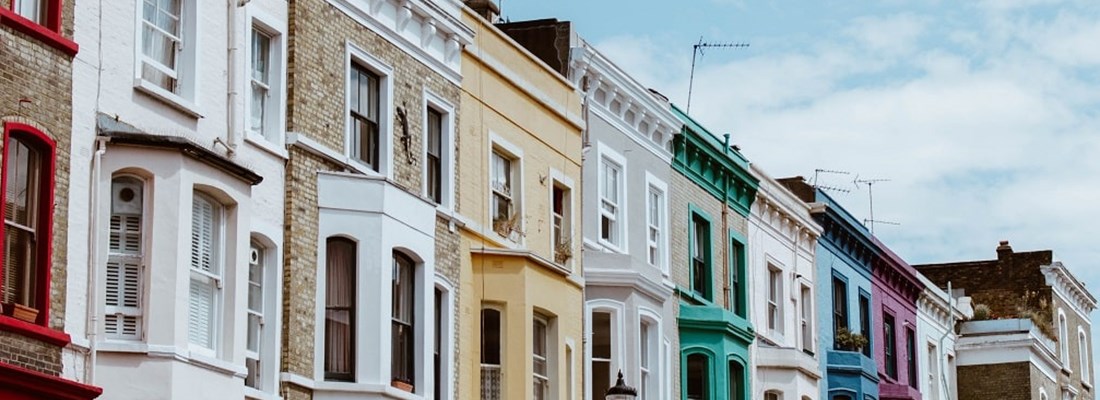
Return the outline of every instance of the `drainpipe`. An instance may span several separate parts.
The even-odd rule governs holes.
[[[99,326],[98,289],[97,284],[98,278],[97,267],[99,255],[98,202],[100,195],[100,183],[101,159],[106,150],[106,143],[109,139],[97,136],[96,143],[97,148],[92,159],[92,171],[90,181],[89,222],[88,243],[89,254],[88,259],[87,310],[88,318],[85,335],[88,342],[88,364],[85,369],[85,382],[90,385],[95,385],[95,369],[97,361],[97,337]]]
[[[728,208],[730,176],[726,176],[725,172],[723,172],[723,184],[722,213],[722,233],[726,249],[722,252],[726,268],[723,268],[724,273],[723,288],[724,296],[726,300],[726,304],[734,314],[737,314],[736,306],[733,300],[729,298],[731,289],[730,284],[730,278],[731,274],[729,269],[730,263],[729,245]],[[730,133],[724,134],[724,154],[728,156]],[[744,278],[739,276],[739,280]]]
[[[944,342],[949,334],[954,332],[956,322],[953,307],[954,309],[954,298],[952,294],[952,284],[949,280],[947,284],[948,308],[949,319],[950,323],[948,329],[944,333],[939,340],[939,346],[937,349],[937,362],[940,366],[942,386],[941,386],[945,396],[944,397],[951,400],[951,396],[947,378],[947,370],[944,366],[943,354],[945,354]]]
[[[227,31],[227,94],[226,117],[226,138],[224,142],[219,137],[215,139],[215,144],[220,143],[226,147],[228,157],[233,157],[237,146],[236,120],[239,109],[238,104],[238,79],[237,56],[238,44],[236,26],[235,22],[237,18],[237,8],[246,5],[250,0],[228,0],[227,19],[226,27]]]

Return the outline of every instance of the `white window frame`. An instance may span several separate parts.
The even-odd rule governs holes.
[[[198,45],[198,26],[196,22],[201,11],[198,0],[180,0],[180,33],[178,37],[180,43],[174,71],[177,86],[177,90],[173,92],[143,78],[142,71],[144,61],[142,32],[144,28],[143,6],[144,0],[135,1],[134,62],[134,88],[184,113],[196,118],[201,118],[198,100],[200,96],[198,83],[199,78]]]
[[[284,155],[285,129],[286,80],[285,76],[286,56],[285,23],[262,11],[258,8],[249,7],[251,26],[248,38],[248,51],[246,59],[246,67],[247,75],[245,81],[245,107],[248,117],[245,122],[245,139],[250,142],[264,149],[279,155]],[[254,82],[251,77],[252,65],[252,51],[251,30],[259,31],[267,35],[269,39],[267,98],[264,114],[264,131],[259,134],[254,133],[251,126],[252,99],[251,92]]]
[[[393,126],[393,86],[392,81],[393,67],[368,52],[350,41],[346,43],[345,61],[344,90],[345,99],[344,108],[344,143],[343,154],[348,160],[347,164],[357,172],[369,175],[382,176],[393,179]],[[379,76],[379,169],[376,173],[371,167],[352,156],[351,148],[352,140],[351,95],[351,75],[353,71],[353,63]]]
[[[646,238],[647,246],[646,261],[649,262],[649,253],[651,246],[657,246],[657,253],[658,255],[656,264],[650,263],[661,270],[663,275],[667,277],[670,272],[669,252],[668,203],[668,187],[666,183],[647,171],[646,176],[647,191],[645,208],[647,225]],[[650,225],[651,217],[650,212],[652,208],[650,193],[658,193],[660,204],[657,205],[657,209],[660,214],[657,219],[659,224],[658,231],[658,240],[654,243],[651,239],[649,230],[654,228]]]
[[[550,248],[551,259],[554,259],[556,252],[556,241],[554,235],[554,226],[556,218],[553,211],[553,189],[556,185],[565,191],[563,202],[562,231],[574,254],[563,265],[571,270],[574,262],[580,255],[580,245],[574,232],[576,213],[574,189],[574,181],[564,173],[554,168],[550,168],[549,174],[550,182],[550,189],[548,192],[548,209],[550,212],[549,219],[551,228],[548,241]]]
[[[607,145],[601,142],[597,142],[597,158],[598,162],[597,175],[597,214],[600,219],[597,223],[597,241],[606,248],[617,252],[628,253],[628,243],[625,233],[630,231],[627,228],[627,201],[626,196],[628,192],[627,177],[628,167],[626,158],[613,150]],[[606,185],[604,169],[609,163],[618,169],[618,184],[616,190],[617,196],[614,213],[608,213],[604,208],[603,204],[604,200],[603,191]],[[611,240],[603,239],[602,220],[605,216],[612,218],[614,222],[614,229],[611,233]]]
[[[783,300],[784,284],[784,271],[781,267],[769,262],[767,264],[767,287],[765,300],[766,304],[765,317],[765,325],[770,332],[775,335],[783,336],[784,330],[783,322],[785,318],[783,312],[784,298]]]
[[[264,289],[263,296],[263,302],[264,310],[262,318],[263,324],[260,339],[260,353],[255,355],[259,357],[261,364],[259,382],[260,390],[245,386],[245,395],[259,398],[264,394],[270,395],[278,392],[277,380],[279,356],[279,324],[280,290],[281,270],[279,266],[281,258],[280,248],[276,246],[274,241],[257,232],[253,232],[250,241],[250,247],[259,247],[263,250],[262,259],[264,274],[262,284]],[[245,347],[246,359],[249,355],[246,337]],[[249,254],[250,262],[252,255],[250,250]],[[247,336],[247,319],[245,328]]]
[[[454,178],[456,174],[455,163],[454,121],[456,110],[455,106],[440,96],[428,90],[423,91],[422,117],[423,135],[421,156],[423,160],[421,192],[428,198],[427,147],[428,129],[428,115],[427,110],[430,108],[440,113],[442,118],[441,137],[441,149],[440,153],[441,163],[441,201],[437,206],[445,211],[453,211],[455,207],[454,202],[455,185]]]
[[[214,227],[212,242],[213,261],[216,271],[206,272],[189,267],[188,284],[190,288],[192,277],[206,278],[212,282],[214,293],[212,297],[212,311],[210,316],[210,342],[211,346],[207,347],[193,341],[188,337],[189,348],[193,353],[212,358],[216,357],[221,345],[219,339],[222,327],[221,321],[222,311],[224,276],[227,265],[224,261],[226,250],[225,242],[226,236],[226,214],[225,205],[216,198],[208,194],[203,193],[197,190],[193,190],[193,197],[199,197],[210,203],[214,209],[213,223]],[[192,211],[194,206],[195,199],[192,198]],[[191,215],[191,221],[195,218]],[[191,226],[193,230],[193,221]]]
[[[586,302],[585,325],[586,329],[585,336],[585,381],[585,399],[596,398],[604,393],[592,393],[593,371],[592,364],[595,360],[593,347],[594,343],[593,314],[597,312],[610,314],[610,325],[611,350],[610,359],[605,360],[609,363],[609,384],[614,385],[616,377],[614,372],[625,368],[622,360],[625,350],[625,340],[624,320],[626,307],[624,303],[607,299],[597,299]]]
[[[140,234],[140,250],[137,254],[117,253],[111,251],[109,241],[107,246],[108,262],[128,261],[137,264],[137,306],[133,307],[104,305],[105,327],[107,318],[112,316],[119,317],[134,317],[136,321],[136,331],[134,335],[128,335],[124,333],[112,334],[105,332],[105,337],[110,340],[142,341],[145,336],[147,319],[144,313],[146,301],[145,295],[146,281],[146,257],[150,243],[148,235],[150,226],[148,218],[149,185],[147,180],[139,176],[131,174],[117,174],[111,178],[110,183],[112,189],[108,209],[109,219],[113,219],[115,195],[113,186],[115,180],[125,178],[136,180],[140,186],[141,205],[139,226]],[[108,266],[105,270],[105,274],[109,277]],[[104,281],[106,286],[108,281],[105,276]]]
[[[804,283],[800,285],[799,306],[800,331],[798,334],[800,338],[802,349],[816,354],[814,339],[815,328],[814,323],[815,316],[814,295],[813,287]]]
[[[1058,321],[1059,351],[1062,368],[1068,371],[1072,369],[1070,367],[1068,337],[1068,322],[1063,309],[1059,308],[1057,314]]]
[[[521,148],[510,143],[494,133],[490,132],[490,139],[487,164],[488,194],[490,201],[487,202],[487,220],[489,224],[486,230],[503,239],[511,241],[521,246],[525,243],[525,235],[513,232],[509,237],[504,237],[496,233],[492,226],[494,215],[492,196],[494,191],[491,182],[493,174],[492,159],[494,151],[511,158],[511,177],[512,183],[510,191],[513,215],[519,216],[519,232],[525,232],[524,227],[525,223],[523,194],[524,182],[524,171],[523,152]]]
[[[432,315],[431,322],[433,335],[440,334],[440,343],[442,347],[439,351],[441,368],[440,381],[434,382],[434,388],[442,394],[441,399],[453,399],[454,390],[453,383],[455,383],[454,374],[455,335],[456,319],[456,307],[454,299],[454,287],[443,275],[435,274],[434,289],[439,290],[442,296],[441,307],[445,312],[438,318],[442,326],[435,326],[436,316]],[[435,341],[433,336],[433,351]]]
[[[639,374],[637,381],[639,395],[638,400],[650,400],[661,399],[664,388],[663,378],[667,373],[661,345],[663,336],[663,327],[660,315],[657,311],[646,308],[639,308],[637,319],[639,323],[638,334],[638,366]],[[641,325],[647,325],[648,337],[648,350],[643,345]],[[642,367],[641,358],[642,353],[647,354],[649,366],[647,371]],[[642,372],[647,372],[644,378]]]

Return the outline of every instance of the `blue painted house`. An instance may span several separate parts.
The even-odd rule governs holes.
[[[816,250],[818,322],[819,347],[825,354],[820,359],[825,382],[821,387],[821,398],[831,400],[873,400],[879,398],[879,380],[873,350],[881,322],[874,319],[874,310],[872,276],[872,262],[879,254],[870,232],[826,193],[809,185],[800,177],[779,180],[811,207],[811,215],[824,228]],[[857,335],[868,340],[862,347],[853,346],[851,338]]]

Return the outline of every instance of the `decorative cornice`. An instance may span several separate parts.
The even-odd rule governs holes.
[[[579,88],[585,89],[584,79],[587,78],[589,100],[589,106],[616,127],[628,133],[631,138],[662,159],[671,160],[672,156],[671,150],[673,138],[680,130],[682,123],[671,111],[667,101],[659,98],[604,56],[588,43],[582,40],[581,46],[571,49],[570,79]],[[617,99],[621,104],[617,112],[612,109],[612,102]]]
[[[823,230],[813,219],[810,214],[810,206],[800,200],[760,169],[754,163],[751,167],[751,172],[759,179],[760,185],[751,208],[751,217],[758,220],[778,233],[786,239],[813,253],[818,239],[821,235]]]
[[[1076,279],[1060,261],[1056,261],[1051,264],[1040,267],[1048,286],[1052,287],[1053,290],[1071,303],[1084,318],[1088,321],[1090,313],[1096,309],[1097,301],[1081,282]]]
[[[917,278],[916,271],[907,263],[875,237],[870,237],[876,248],[876,257],[872,265],[872,275],[896,292],[905,296],[909,301],[916,302],[925,285]]]
[[[461,83],[461,48],[473,42],[474,31],[460,20],[463,6],[452,0],[374,0],[359,1],[349,0],[326,0],[332,5],[364,26],[376,32],[403,51],[435,70],[453,83]]]
[[[674,151],[673,168],[686,176],[719,200],[724,202],[744,217],[748,217],[759,186],[759,180],[748,173],[749,163],[738,151],[729,147],[687,115],[673,105],[672,110],[684,123],[682,133],[674,138]]]
[[[738,340],[746,347],[752,343],[755,337],[755,330],[749,322],[720,307],[712,306],[697,306],[686,304],[680,304],[680,313],[677,319],[680,330],[691,329],[703,331],[721,332],[725,335]]]

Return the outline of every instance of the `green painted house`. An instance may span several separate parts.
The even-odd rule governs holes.
[[[682,132],[675,138],[670,203],[670,222],[672,230],[672,268],[671,275],[679,300],[677,324],[679,332],[680,398],[748,400],[751,392],[749,347],[756,335],[750,322],[746,276],[746,234],[750,207],[758,187],[758,180],[749,173],[749,163],[729,142],[728,134],[721,140],[673,105],[673,111],[683,122]]]

